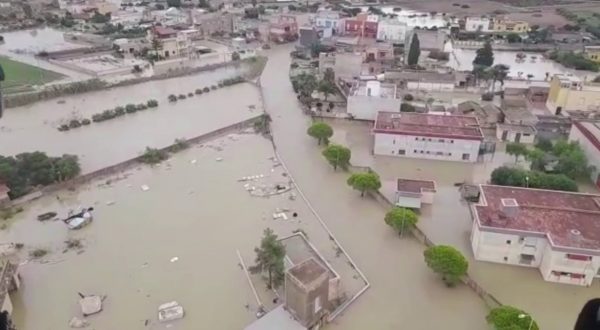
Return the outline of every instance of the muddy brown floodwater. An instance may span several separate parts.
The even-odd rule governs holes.
[[[146,146],[163,147],[172,144],[176,138],[191,138],[255,116],[261,111],[260,107],[248,108],[258,103],[258,93],[255,87],[247,83],[230,86],[170,104],[166,98],[171,94],[186,94],[200,88],[217,84],[220,80],[239,75],[247,69],[243,67],[229,67],[178,78],[154,81],[123,87],[75,95],[36,103],[26,106],[8,109],[5,113],[0,124],[0,154],[8,155],[37,150],[44,151],[51,155],[74,154],[79,156],[83,172],[90,172],[125,160],[140,154]],[[95,123],[65,132],[60,132],[55,128],[73,118],[91,118],[92,114],[131,103],[135,104],[144,103],[150,99],[156,99],[159,103],[159,107],[99,123]]]

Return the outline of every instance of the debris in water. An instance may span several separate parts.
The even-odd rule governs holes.
[[[175,320],[180,319],[184,317],[184,308],[175,301],[172,301],[167,303],[163,304],[158,307],[158,318],[160,322],[166,322]]]
[[[52,219],[55,217],[56,217],[57,213],[55,212],[47,212],[42,214],[41,214],[37,216],[37,220],[42,221],[44,221]]]
[[[148,185],[141,185],[141,190],[144,191],[148,191],[150,189]]]
[[[219,162],[223,160],[223,158],[221,157],[217,157],[216,160],[217,161]]]
[[[174,257],[170,259],[171,264],[172,263],[177,261],[180,259],[178,257]]]
[[[94,314],[99,313],[102,309],[102,303],[106,296],[90,295],[86,296],[80,293],[79,294],[81,298],[79,302],[83,316],[85,317]]]
[[[107,201],[106,204],[108,206],[115,204],[115,201]]]
[[[93,211],[93,207],[89,207],[88,209],[83,209],[78,213],[72,214],[63,220],[69,229],[74,230],[80,229],[88,224],[93,220],[93,215],[92,217],[91,211]]]
[[[190,161],[191,164],[195,164],[198,162],[196,161],[198,160],[194,159]]]
[[[74,317],[69,321],[68,325],[72,328],[84,328],[88,326],[89,326],[89,322],[87,320],[76,318],[78,317]]]

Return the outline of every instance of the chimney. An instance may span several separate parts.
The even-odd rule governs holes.
[[[511,218],[513,219],[517,217],[519,212],[519,206],[516,200],[517,199],[509,198],[502,198],[501,201],[502,212],[507,218]]]
[[[582,238],[582,235],[580,231],[576,229],[571,229],[569,232],[569,237],[571,241],[576,242],[580,242]]]

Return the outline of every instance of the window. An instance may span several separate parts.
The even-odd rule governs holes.
[[[415,141],[419,141],[419,138],[417,137],[415,137]]]
[[[426,154],[430,154],[430,151],[427,151]]]
[[[438,142],[443,143],[446,141],[443,139],[439,139]]]
[[[532,134],[526,133],[524,133],[523,136],[527,136],[527,137],[531,135]]]
[[[431,142],[433,140],[430,138],[428,138],[428,141]]]
[[[414,153],[417,153],[417,150],[415,148]]]
[[[506,240],[506,244],[510,244],[509,245],[511,244],[511,240]]]
[[[504,261],[508,261],[508,258],[506,257],[503,258]]]
[[[462,156],[462,160],[469,160],[470,158],[470,154],[466,153],[463,153]]]
[[[406,153],[407,152],[403,149],[399,149],[398,152],[399,155],[405,155]]]
[[[454,140],[450,140],[450,143],[454,143]]]
[[[424,150],[420,150],[420,153],[423,154],[424,152]]]
[[[591,256],[574,254],[566,254],[566,258],[572,260],[589,261],[593,258]]]
[[[442,156],[443,154],[443,152],[439,151],[435,153],[437,154],[435,155]]]

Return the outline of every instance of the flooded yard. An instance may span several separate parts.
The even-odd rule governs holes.
[[[365,285],[343,255],[339,255],[334,244],[301,199],[290,200],[286,193],[268,198],[252,196],[238,180],[245,176],[261,174],[270,182],[288,181],[282,168],[274,163],[271,142],[253,134],[232,134],[188,149],[155,167],[141,166],[112,177],[98,180],[75,191],[61,191],[33,203],[0,234],[1,242],[25,242],[25,252],[44,247],[52,251],[40,261],[32,261],[22,267],[23,288],[15,294],[15,320],[20,330],[46,330],[65,329],[70,318],[80,314],[77,307],[78,293],[107,295],[104,312],[87,318],[94,329],[166,329],[156,321],[156,306],[175,299],[186,309],[185,319],[171,324],[171,329],[209,328],[214,329],[240,329],[254,320],[257,306],[245,277],[239,266],[236,250],[240,251],[247,265],[254,262],[254,247],[258,246],[264,229],[270,227],[281,237],[289,235],[295,230],[302,229],[312,243],[341,276],[344,290],[349,297]],[[61,215],[80,206],[95,207],[93,223],[78,231],[69,231],[61,221],[40,222],[35,219],[37,214],[53,210]],[[288,208],[299,215],[286,220],[274,220],[272,214],[278,208]],[[75,251],[63,252],[68,238],[81,239],[83,246],[81,255]],[[256,281],[257,289],[262,296],[266,290],[264,282]],[[139,189],[146,184],[150,190]]]
[[[262,111],[259,105],[259,93],[255,86],[245,83],[223,88],[173,103],[169,103],[167,99],[168,95],[192,92],[196,89],[216,84],[223,79],[239,75],[245,68],[228,67],[185,77],[155,81],[123,87],[76,95],[35,103],[31,105],[5,110],[0,126],[0,155],[10,155],[28,151],[40,150],[52,155],[74,154],[79,156],[83,172],[90,172],[125,160],[139,155],[147,146],[160,147],[169,145],[177,138],[190,138],[239,122],[257,115]],[[91,118],[92,114],[131,103],[135,104],[144,103],[151,98],[159,101],[159,107],[64,132],[59,132],[56,127],[74,118]],[[256,106],[253,110],[250,105]]]
[[[518,60],[516,55],[522,52],[510,51],[504,51],[494,50],[494,64],[504,64],[510,66],[509,77],[516,78],[526,79],[529,74],[533,75],[532,80],[544,80],[547,72],[551,78],[553,74],[565,74],[570,73],[581,77],[590,76],[594,76],[592,72],[584,71],[579,71],[566,68],[560,64],[544,57],[543,53],[523,52],[527,57],[522,61]],[[473,70],[472,62],[476,55],[476,49],[467,49],[455,48],[452,52],[448,66],[456,70]]]
[[[473,259],[472,250],[470,246],[471,218],[467,203],[461,199],[458,189],[454,184],[462,182],[475,183],[487,183],[492,169],[505,164],[514,164],[514,157],[504,153],[504,146],[499,144],[495,155],[486,162],[471,164],[378,156],[371,155],[372,139],[369,125],[361,123],[343,122],[331,122],[335,133],[332,141],[349,146],[352,150],[353,165],[369,166],[375,169],[381,177],[383,186],[382,192],[390,197],[394,194],[395,182],[398,177],[430,180],[434,180],[438,186],[433,205],[426,205],[422,208],[418,225],[434,243],[452,245],[460,249],[470,260],[469,272],[479,284],[503,303],[517,306],[531,313],[543,329],[560,330],[572,328],[580,309],[586,301],[597,296],[600,281],[595,281],[591,288],[579,287],[546,282],[542,278],[539,270],[477,261]],[[598,192],[594,187],[584,184],[580,190],[590,192]]]

